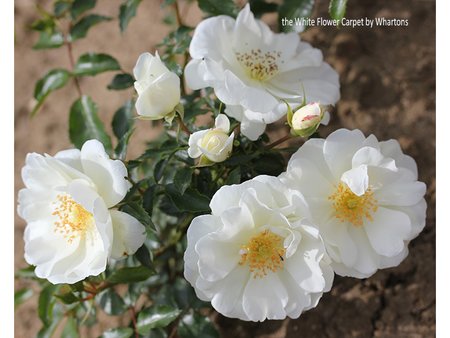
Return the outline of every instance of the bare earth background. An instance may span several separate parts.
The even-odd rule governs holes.
[[[268,321],[261,323],[248,323],[226,318],[220,315],[212,315],[223,337],[290,337],[363,337],[406,338],[435,336],[435,2],[431,0],[361,0],[349,2],[347,18],[370,17],[405,18],[409,20],[409,27],[347,28],[328,28],[314,27],[302,34],[302,38],[323,51],[325,58],[340,74],[342,97],[334,111],[330,125],[321,131],[323,136],[340,127],[361,129],[366,135],[373,133],[381,140],[395,138],[399,140],[404,151],[415,158],[419,167],[419,178],[427,184],[427,225],[418,238],[412,241],[408,258],[398,267],[380,271],[367,280],[336,277],[332,291],[324,295],[317,308],[305,313],[298,320]],[[68,110],[77,96],[73,84],[51,95],[36,118],[30,120],[28,115],[33,104],[32,97],[35,82],[52,67],[70,68],[66,48],[38,52],[31,49],[38,36],[27,27],[37,18],[35,6],[36,1],[50,10],[52,1],[15,0],[15,192],[22,187],[20,172],[27,152],[52,153],[72,147],[68,138]],[[118,59],[124,69],[131,72],[139,54],[145,51],[154,52],[156,46],[170,29],[161,21],[171,8],[161,9],[159,0],[144,0],[126,32],[120,35],[117,20],[99,25],[90,31],[87,38],[74,44],[75,58],[88,51],[110,53]],[[132,90],[119,92],[106,90],[106,85],[112,78],[111,72],[92,78],[81,79],[81,88],[97,102],[102,120],[109,126],[114,111],[132,94]],[[16,311],[15,336],[21,338],[34,337],[41,326],[36,311],[37,297],[35,296]],[[145,122],[138,122],[137,134],[133,137],[129,157],[139,155],[144,148],[144,142],[158,135],[158,129]],[[23,221],[16,216],[15,233],[15,269],[26,266],[23,257]],[[100,0],[95,12],[116,17],[121,0]],[[180,1],[185,24],[193,26],[199,22],[201,15],[195,5],[188,9],[185,2]],[[97,337],[104,329],[114,326],[120,319],[115,323],[104,321],[96,328],[83,331],[83,337]],[[313,17],[326,16],[327,7],[325,1],[318,1]],[[269,130],[274,139],[287,133],[279,122]],[[25,283],[16,281],[16,288],[24,287]]]

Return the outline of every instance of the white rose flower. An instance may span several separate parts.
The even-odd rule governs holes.
[[[138,94],[138,98],[136,102],[136,109],[138,114],[144,118],[154,120],[165,118],[169,119],[173,117],[175,108],[180,102],[180,78],[174,73],[169,71],[160,58],[157,52],[154,57],[151,53],[144,53],[140,55],[133,70],[134,76],[136,80],[134,86]]]
[[[227,317],[253,321],[263,321],[267,319],[283,319],[287,316],[297,318],[303,312],[316,306],[323,293],[330,290],[334,274],[326,255],[324,245],[317,229],[308,222],[309,212],[303,197],[299,192],[288,189],[277,177],[259,176],[251,180],[238,185],[224,186],[217,191],[210,204],[212,214],[199,216],[192,221],[187,233],[187,249],[184,256],[185,264],[184,276],[195,289],[197,296],[204,301],[210,301],[216,310]]]
[[[198,131],[190,135],[188,153],[191,158],[196,158],[201,157],[199,165],[208,165],[219,162],[225,161],[230,155],[232,151],[234,136],[234,132],[229,135],[228,134],[230,130],[230,123],[228,118],[223,114],[219,114],[215,120],[215,127],[210,129]]]
[[[292,112],[291,107],[288,108],[288,116],[287,120],[292,129],[291,128],[292,133],[298,136],[304,137],[308,137],[312,135],[316,131],[320,124],[328,125],[330,118],[329,113],[325,111],[325,107],[321,106],[319,103],[315,102],[303,106],[296,111]]]
[[[300,40],[296,33],[273,33],[265,22],[255,19],[248,4],[241,11],[236,20],[227,16],[218,16],[206,19],[197,26],[189,49],[192,58],[185,70],[187,85],[194,90],[212,86],[218,98],[227,105],[226,113],[242,122],[241,130],[244,135],[253,140],[263,133],[266,125],[279,119],[286,114],[286,105],[279,100],[299,101],[299,94],[303,89],[308,102],[318,101],[325,105],[337,102],[340,97],[338,75],[323,59],[321,51]]]
[[[332,266],[338,275],[362,278],[369,277],[379,269],[396,266],[408,255],[408,243],[420,233],[425,225],[426,203],[423,197],[426,190],[425,184],[417,181],[418,177],[416,163],[412,158],[402,153],[399,143],[395,140],[379,142],[373,134],[366,138],[360,130],[339,129],[324,139],[310,139],[291,157],[286,172],[280,176],[287,185],[302,192],[309,205],[314,222],[318,225],[329,255],[333,262]]]
[[[143,243],[146,236],[144,226],[132,216],[117,210],[109,210],[123,199],[131,184],[125,179],[127,172],[126,167],[121,161],[109,159],[102,144],[97,139],[85,142],[81,150],[73,149],[59,152],[54,157],[32,153],[27,155],[25,165],[22,170],[22,178],[26,188],[19,191],[18,202],[18,213],[27,223],[24,235],[25,247],[25,259],[28,263],[36,266],[35,273],[38,277],[47,279],[52,283],[74,283],[92,275],[97,275],[104,271],[109,258],[118,259],[134,253]]]

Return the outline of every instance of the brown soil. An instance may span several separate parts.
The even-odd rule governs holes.
[[[435,2],[426,0],[362,0],[349,3],[347,18],[369,17],[408,18],[409,27],[347,28],[324,28],[314,27],[302,34],[302,38],[322,50],[326,59],[340,74],[342,100],[338,103],[330,125],[321,132],[325,135],[340,127],[359,128],[366,134],[373,133],[381,140],[395,138],[399,140],[404,151],[415,158],[418,164],[420,179],[427,184],[427,225],[418,238],[412,241],[408,258],[398,267],[384,270],[365,280],[336,277],[332,291],[324,295],[318,307],[303,314],[299,319],[258,323],[248,323],[213,315],[223,337],[385,337],[435,337]],[[35,5],[27,0],[15,0],[15,186],[18,191],[22,186],[20,172],[26,153],[33,152],[53,154],[59,150],[71,147],[67,131],[68,109],[77,96],[73,84],[51,95],[38,116],[29,120],[34,84],[45,72],[54,67],[69,67],[66,49],[36,52],[30,49],[38,35],[27,28],[36,18]],[[138,11],[138,15],[123,35],[119,33],[117,21],[105,23],[91,31],[86,39],[75,44],[75,57],[91,50],[113,54],[125,70],[131,71],[139,53],[153,50],[169,30],[161,21],[170,10],[160,8],[159,1],[145,0]],[[82,89],[98,103],[101,118],[109,125],[114,111],[131,95],[133,91],[113,92],[106,89],[111,73],[81,80]],[[15,334],[19,338],[35,336],[40,326],[36,311],[37,298],[35,296],[16,311]],[[152,128],[150,124],[139,122],[137,134],[134,138],[130,156],[138,155],[144,148],[144,142],[156,136],[159,128]],[[24,268],[22,235],[25,223],[16,216],[15,233],[15,268]],[[117,0],[99,1],[97,12],[116,17],[121,1]],[[198,8],[191,8],[185,17],[186,24],[195,25],[200,18]],[[314,17],[326,16],[327,5],[322,1],[315,9]],[[82,336],[95,338],[104,326],[92,331],[86,331]],[[51,8],[51,1],[37,1],[46,8]],[[16,288],[24,287],[24,282],[16,282]],[[285,133],[275,129],[274,134]]]

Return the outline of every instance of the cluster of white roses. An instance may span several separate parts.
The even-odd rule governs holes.
[[[211,214],[195,217],[188,230],[184,274],[201,300],[210,301],[217,311],[229,317],[255,321],[299,317],[302,312],[316,306],[323,293],[330,290],[335,274],[363,278],[371,276],[379,269],[398,265],[407,255],[408,242],[418,235],[425,225],[425,184],[418,182],[416,162],[410,157],[403,154],[396,140],[380,142],[372,135],[367,138],[358,130],[339,129],[325,139],[310,139],[291,157],[286,171],[278,177],[259,176],[238,185],[222,186],[211,200]],[[190,47],[191,60],[185,70],[187,85],[193,89],[212,87],[216,95],[226,106],[225,113],[240,122],[242,135],[254,141],[264,132],[266,125],[286,116],[293,134],[306,137],[315,132],[320,123],[327,123],[328,117],[323,105],[335,104],[340,97],[338,75],[323,59],[320,51],[299,40],[297,33],[274,34],[264,22],[255,19],[247,4],[235,20],[226,16],[212,17],[201,22],[196,29]],[[109,258],[117,259],[135,252],[145,241],[145,229],[135,218],[112,208],[123,199],[129,187],[126,168],[122,162],[109,159],[99,141],[90,140],[79,150],[62,151],[53,157],[29,153],[22,174],[26,187],[19,194],[19,213],[28,223],[25,233],[25,259],[36,267],[36,275],[56,283],[72,283],[104,271]],[[136,105],[138,114],[150,119],[172,118],[180,103],[180,79],[168,70],[159,57],[148,53],[141,55],[134,69],[135,87],[139,95]],[[193,158],[200,157],[199,166],[225,161],[232,152],[234,136],[227,115],[218,114],[213,128],[196,132],[190,136],[188,154]]]

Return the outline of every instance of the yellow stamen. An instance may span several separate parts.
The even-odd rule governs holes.
[[[277,74],[279,69],[278,68],[277,60],[281,57],[281,52],[271,51],[263,53],[260,49],[253,49],[249,52],[243,53],[236,53],[236,57],[238,61],[243,67],[247,72],[250,77],[256,80],[261,81],[265,81],[271,78]]]
[[[241,265],[248,264],[250,270],[253,274],[253,278],[261,278],[267,275],[269,271],[275,272],[283,268],[284,261],[285,249],[283,246],[283,238],[280,236],[268,230],[264,230],[263,232],[251,238],[249,242],[241,247],[240,253],[241,257],[239,264]]]
[[[335,211],[335,215],[334,216],[342,222],[348,221],[356,227],[363,226],[365,218],[366,219],[373,222],[373,218],[372,214],[376,212],[378,208],[377,201],[374,197],[372,189],[369,187],[363,195],[359,196],[353,193],[347,185],[341,182],[337,187],[335,192],[327,198],[333,202],[333,207]]]
[[[57,216],[60,220],[54,222],[55,226],[54,231],[60,233],[70,244],[77,237],[81,237],[85,236],[86,232],[93,228],[95,224],[95,221],[92,213],[88,212],[85,208],[73,200],[70,196],[65,194],[66,195],[58,195],[57,198],[58,202],[54,202],[54,204],[58,204],[52,215]]]

